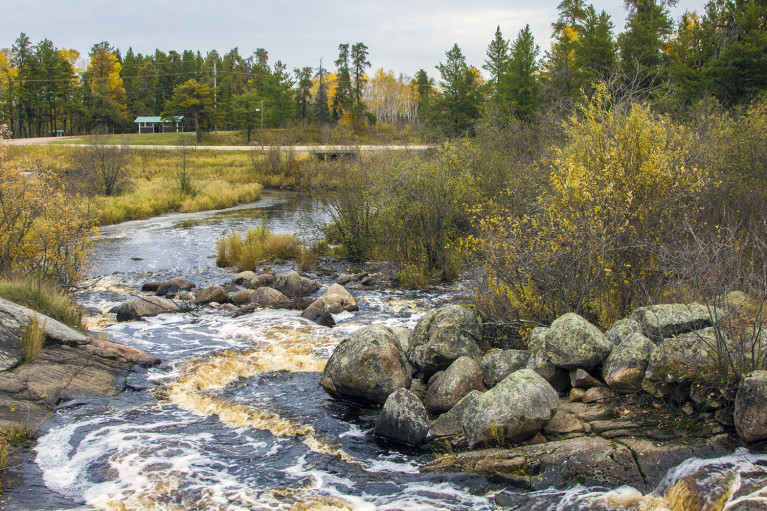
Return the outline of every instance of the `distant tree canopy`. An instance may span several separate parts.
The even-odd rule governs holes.
[[[569,112],[602,81],[619,96],[646,99],[666,113],[683,116],[700,101],[712,98],[727,108],[748,104],[767,90],[767,3],[763,1],[709,0],[702,12],[687,12],[678,20],[671,19],[670,10],[678,0],[626,0],[627,18],[623,31],[618,33],[609,15],[582,0],[562,0],[552,27],[552,46],[541,51],[528,26],[521,29],[513,40],[507,39],[498,25],[487,47],[486,59],[479,64],[485,76],[465,58],[458,43],[447,51],[433,78],[422,68],[411,77],[371,66],[368,47],[362,42],[341,44],[331,65],[289,67],[281,61],[271,62],[266,48],[256,48],[250,55],[235,47],[228,52],[160,51],[143,54],[129,48],[123,53],[105,41],[96,44],[82,58],[76,50],[58,48],[48,38],[35,44],[23,33],[0,53],[0,123],[7,124],[15,137],[47,136],[56,131],[71,134],[91,132],[96,126],[106,126],[113,132],[135,131],[135,117],[170,115],[178,89],[191,80],[210,88],[213,95],[212,113],[201,123],[202,129],[252,130],[257,117],[268,129],[340,124],[358,130],[377,122],[425,128],[447,136],[472,135],[477,119],[487,115],[504,123],[514,119],[529,122],[544,111]]]

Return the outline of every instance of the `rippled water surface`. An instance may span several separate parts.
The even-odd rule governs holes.
[[[105,330],[110,340],[139,348],[164,359],[162,365],[130,375],[127,391],[116,398],[75,400],[60,407],[43,429],[37,445],[24,468],[24,485],[7,492],[6,509],[15,511],[45,509],[163,510],[338,509],[476,510],[495,509],[493,496],[504,487],[481,476],[420,474],[417,469],[427,461],[419,453],[396,450],[376,442],[371,434],[376,412],[331,400],[318,385],[318,375],[336,344],[354,330],[374,322],[412,328],[427,309],[446,303],[462,291],[459,285],[427,292],[391,291],[354,291],[361,310],[335,316],[338,326],[331,330],[300,319],[298,311],[264,310],[241,316],[211,308],[118,324],[108,313],[92,319],[92,327]],[[228,230],[244,231],[265,221],[272,230],[313,238],[323,217],[311,200],[291,194],[272,194],[258,203],[222,212],[176,215],[104,228],[98,241],[91,277],[77,299],[93,311],[105,312],[137,293],[142,282],[182,275],[202,286],[231,280],[232,273],[215,267],[215,242]],[[640,499],[632,489],[602,490],[576,488],[569,492],[540,492],[511,498],[525,509],[569,509],[591,505],[599,499]]]

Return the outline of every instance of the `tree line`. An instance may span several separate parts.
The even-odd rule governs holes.
[[[624,31],[618,34],[609,15],[582,0],[563,0],[558,7],[558,17],[552,24],[553,44],[543,54],[527,25],[512,40],[506,39],[499,26],[487,48],[483,69],[489,78],[468,62],[456,43],[430,74],[422,68],[411,78],[382,70],[369,75],[368,47],[363,43],[340,43],[333,70],[324,63],[290,69],[283,61],[270,62],[268,51],[262,48],[243,56],[237,47],[222,55],[214,50],[205,55],[189,50],[140,54],[129,48],[124,54],[105,41],[93,45],[84,66],[77,51],[58,48],[48,38],[34,45],[23,32],[10,48],[0,51],[0,124],[7,124],[16,137],[46,136],[55,131],[71,134],[85,133],[104,125],[117,132],[135,131],[135,117],[184,115],[199,135],[203,129],[235,129],[249,132],[262,122],[268,128],[344,125],[359,129],[378,122],[402,126],[408,124],[447,136],[472,135],[478,118],[531,120],[544,111],[570,112],[583,96],[593,93],[593,83],[606,83],[619,96],[651,102],[661,111],[683,117],[700,102],[712,99],[728,108],[747,104],[767,88],[767,1],[710,0],[702,12],[686,12],[677,23],[669,13],[678,0],[626,0],[627,17]]]

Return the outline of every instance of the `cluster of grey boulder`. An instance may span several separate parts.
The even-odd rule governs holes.
[[[629,318],[618,321],[605,333],[576,313],[564,314],[547,327],[533,329],[526,350],[487,349],[483,344],[481,320],[475,311],[455,304],[432,311],[421,318],[412,332],[393,331],[382,325],[372,325],[359,330],[339,344],[321,376],[320,383],[332,396],[361,399],[383,405],[375,426],[375,435],[400,443],[417,446],[443,436],[463,435],[468,446],[518,443],[536,436],[553,421],[564,395],[569,402],[595,403],[617,394],[648,392],[698,412],[719,413],[731,408],[721,395],[706,394],[693,384],[713,365],[723,342],[728,342],[714,323],[724,316],[721,310],[693,303],[649,306],[636,309]],[[742,381],[729,420],[743,440],[750,442],[767,439],[767,371],[756,371]]]
[[[142,287],[142,292],[155,292],[155,295],[144,295],[135,297],[122,304],[117,310],[117,321],[128,321],[160,314],[180,311],[182,307],[173,298],[185,304],[192,303],[198,305],[221,305],[234,311],[246,312],[259,308],[287,308],[304,310],[301,316],[324,326],[333,326],[335,322],[332,315],[347,311],[359,310],[355,299],[343,285],[336,283],[330,286],[321,297],[311,300],[306,297],[319,290],[321,286],[319,282],[301,275],[295,271],[289,271],[277,275],[270,273],[257,274],[251,271],[245,271],[235,275],[232,281],[223,285],[214,285],[198,290],[193,282],[183,277],[176,277],[164,282],[147,282]],[[339,282],[353,282],[350,276],[342,274],[338,277]]]

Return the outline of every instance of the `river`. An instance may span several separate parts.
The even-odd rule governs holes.
[[[162,365],[130,374],[127,391],[115,398],[72,400],[59,407],[42,429],[35,449],[24,455],[23,484],[6,492],[5,510],[14,511],[82,509],[93,510],[282,510],[337,509],[480,510],[495,509],[494,495],[504,489],[503,482],[473,474],[420,474],[418,468],[429,461],[424,455],[378,443],[371,434],[376,411],[333,400],[318,386],[319,371],[337,343],[356,329],[374,322],[412,328],[427,309],[448,303],[463,292],[460,284],[428,291],[354,291],[361,310],[334,316],[338,326],[330,329],[302,320],[296,310],[262,310],[238,317],[213,307],[117,324],[109,313],[97,316],[91,325],[113,341],[142,349],[163,359]],[[232,272],[215,267],[215,242],[228,230],[244,231],[265,221],[274,232],[294,232],[308,240],[316,236],[319,215],[313,201],[289,193],[268,193],[257,203],[220,212],[176,214],[103,228],[97,241],[90,276],[76,298],[93,311],[106,312],[137,292],[143,282],[185,275],[200,287],[231,280]],[[639,493],[630,489],[589,489],[578,487],[566,492],[539,492],[511,498],[525,509],[573,509],[606,496],[636,500]],[[743,453],[736,453],[728,463],[739,464]],[[688,471],[706,462],[692,462]]]

